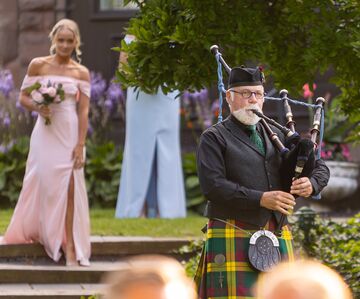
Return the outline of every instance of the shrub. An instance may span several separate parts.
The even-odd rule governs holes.
[[[110,142],[102,144],[92,143],[90,140],[87,144],[87,157],[85,169],[85,176],[87,185],[87,189],[91,206],[114,207],[116,202],[118,191],[120,177],[122,157],[122,152],[120,149],[116,148],[114,143]]]
[[[28,152],[29,144],[29,137],[22,137],[15,142],[7,146],[2,148],[0,152],[0,202],[2,206],[15,206],[22,186],[22,179],[25,172],[26,160]]]
[[[187,208],[195,211],[200,214],[204,213],[203,212],[206,201],[204,196],[202,194],[200,187],[199,179],[197,175],[197,170],[195,153],[188,153],[183,155],[182,163],[184,176],[186,196],[187,202]]]
[[[301,248],[301,254],[318,260],[322,262],[340,273],[353,292],[355,298],[360,298],[360,258],[360,214],[358,214],[344,223],[337,223],[330,220],[325,220],[307,210],[301,210],[299,220],[293,226],[294,239],[296,247]]]

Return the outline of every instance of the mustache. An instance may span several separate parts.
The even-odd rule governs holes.
[[[262,109],[259,108],[261,107],[256,106],[258,107],[254,107],[246,108],[245,111],[249,111],[260,117],[261,117],[262,113],[263,115]]]

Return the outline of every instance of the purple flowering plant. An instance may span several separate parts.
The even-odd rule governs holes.
[[[216,120],[218,113],[218,109],[219,105],[218,100],[212,102],[209,97],[209,93],[208,89],[201,89],[203,90],[193,92],[185,91],[181,98],[181,117],[182,115],[184,125],[186,128],[200,130],[202,131],[211,126]]]
[[[91,72],[91,90],[89,116],[89,125],[88,134],[90,139],[94,141],[104,141],[111,130],[112,126],[112,120],[117,119],[125,123],[125,107],[126,103],[124,93],[120,85],[112,80],[108,83],[100,73]]]
[[[15,89],[12,73],[8,70],[0,69],[0,152],[7,152],[14,144],[18,138],[29,135],[29,128],[32,128],[36,114],[34,116],[21,106],[19,102],[19,91]]]

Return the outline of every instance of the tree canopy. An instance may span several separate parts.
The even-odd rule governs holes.
[[[160,86],[164,92],[175,89],[182,90],[196,90],[217,83],[216,62],[209,49],[212,44],[218,44],[225,59],[231,67],[252,62],[263,65],[266,76],[272,75],[275,86],[288,89],[293,95],[298,96],[304,83],[312,83],[318,73],[322,73],[331,68],[335,71],[331,81],[341,89],[340,99],[342,110],[355,122],[360,121],[360,6],[358,0],[281,0],[265,1],[243,0],[207,0],[203,1],[189,0],[133,0],[140,8],[138,15],[130,21],[127,32],[136,36],[137,40],[129,45],[122,42],[121,50],[128,53],[128,65],[123,65],[117,73],[118,80],[126,86],[136,86],[149,93],[155,93]],[[357,136],[360,140],[360,129],[358,125]]]

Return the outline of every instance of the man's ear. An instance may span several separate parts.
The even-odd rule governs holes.
[[[228,89],[226,92],[226,100],[229,106],[231,106],[232,102],[231,95],[231,93]]]
[[[228,89],[226,92],[226,100],[230,110],[231,112],[231,103],[232,105],[231,93]]]
[[[226,101],[229,106],[230,110],[231,108],[232,101],[231,97],[231,93],[228,89],[226,92]]]

